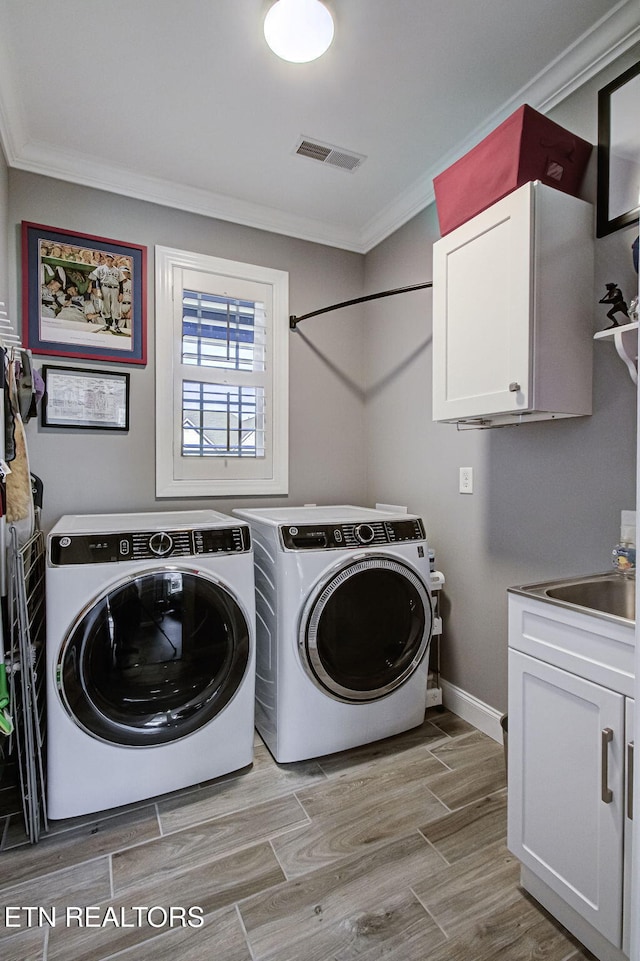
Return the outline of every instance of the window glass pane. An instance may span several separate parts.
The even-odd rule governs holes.
[[[265,367],[266,319],[264,304],[213,295],[190,290],[183,290],[182,351],[182,364],[248,371],[263,371]]]
[[[182,456],[213,457],[265,457],[265,390],[261,387],[233,386],[184,381],[182,395]]]

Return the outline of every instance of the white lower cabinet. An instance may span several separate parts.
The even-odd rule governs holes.
[[[624,694],[548,662],[556,653],[565,660],[572,652],[548,628],[545,605],[528,608],[521,598],[512,598],[511,627],[509,657],[509,723],[508,846],[522,863],[522,885],[603,961],[618,961],[629,954],[631,819],[631,800],[627,770],[631,757],[633,699]],[[594,640],[582,624],[564,624],[563,631],[572,631],[576,642]],[[547,662],[513,647],[540,647]]]

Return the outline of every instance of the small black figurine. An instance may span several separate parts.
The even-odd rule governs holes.
[[[609,329],[620,325],[614,315],[619,311],[629,320],[628,308],[621,291],[615,283],[606,283],[607,294],[598,302],[601,304],[610,304],[612,308],[607,312],[607,316],[612,322]]]

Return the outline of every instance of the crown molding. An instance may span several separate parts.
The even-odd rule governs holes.
[[[24,146],[11,165],[22,170],[152,203],[304,240],[361,252],[357,236],[342,227],[226,196],[162,179],[134,173],[127,169],[97,162],[91,158],[33,142]]]
[[[524,102],[544,113],[549,111],[640,40],[640,16],[637,0],[623,0],[529,83],[522,88],[449,153],[360,229],[351,230],[344,226],[304,217],[197,188],[143,175],[34,142],[27,142],[13,79],[8,74],[8,58],[0,54],[0,140],[9,166],[29,172],[270,232],[363,254],[367,253],[434,201],[433,178],[474,146]]]
[[[442,158],[407,190],[365,225],[360,240],[365,253],[372,249],[435,200],[433,179],[478,143],[522,104],[526,103],[542,113],[547,113],[594,76],[640,41],[640,9],[636,0],[622,0],[613,10],[599,21],[587,32],[490,116],[450,153]]]
[[[9,61],[5,51],[4,37],[0,33],[0,145],[3,150],[7,163],[10,167],[17,166],[20,146],[25,143],[26,137],[22,121],[22,116],[18,103],[14,81],[8,66]]]

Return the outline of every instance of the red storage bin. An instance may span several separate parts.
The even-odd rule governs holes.
[[[577,196],[593,146],[549,119],[525,103],[475,147],[434,179],[435,196],[441,233],[445,235],[500,199],[527,182],[537,180],[571,194]]]

